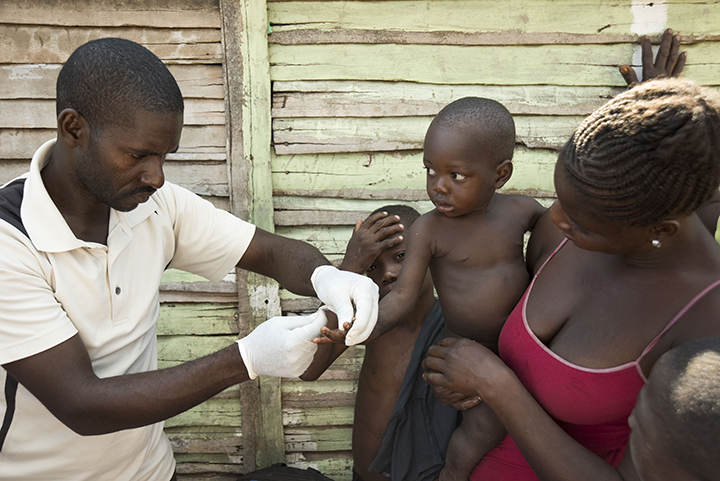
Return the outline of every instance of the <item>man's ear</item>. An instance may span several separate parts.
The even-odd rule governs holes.
[[[89,124],[80,113],[73,109],[64,109],[59,115],[57,120],[58,130],[58,138],[71,149],[79,146],[86,147],[89,139]]]
[[[496,174],[495,189],[499,189],[504,186],[511,176],[513,171],[513,166],[512,161],[508,159],[501,162],[495,169]]]

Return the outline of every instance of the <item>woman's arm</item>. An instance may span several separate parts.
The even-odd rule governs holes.
[[[480,396],[493,410],[513,439],[537,476],[544,481],[635,481],[639,480],[631,461],[628,449],[621,465],[616,469],[581,445],[560,428],[529,393],[510,369],[491,351],[483,346],[467,339],[447,338],[428,350],[428,355],[423,364],[425,371],[424,378],[429,383],[466,394]]]

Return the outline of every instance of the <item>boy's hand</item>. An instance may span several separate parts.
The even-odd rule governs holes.
[[[345,270],[361,274],[365,273],[378,255],[385,250],[399,244],[403,240],[402,236],[390,237],[404,229],[403,225],[399,223],[400,217],[396,215],[388,216],[387,212],[378,212],[365,221],[358,220],[355,226],[353,234],[347,246],[345,256],[339,268]]]
[[[687,58],[687,52],[679,54],[680,36],[673,36],[672,30],[668,28],[663,34],[658,52],[654,64],[652,56],[652,46],[650,41],[646,35],[641,41],[642,55],[642,82],[657,78],[674,77],[679,76],[683,69]],[[632,88],[639,83],[637,76],[633,68],[627,64],[619,67],[620,72],[628,85],[628,88]]]
[[[327,305],[338,317],[338,322],[342,330],[347,324],[352,324],[346,336],[346,346],[363,343],[371,334],[377,321],[378,315],[379,287],[367,277],[351,272],[339,270],[327,264],[316,268],[311,277],[311,281],[319,299]]]
[[[326,327],[321,328],[321,337],[314,338],[312,343],[319,344],[345,344],[347,330],[350,326],[346,324],[345,331],[338,329],[333,329]]]
[[[343,330],[338,329],[338,319],[334,312],[326,308],[325,313],[327,320],[326,325],[321,328],[319,336],[314,338],[312,342],[316,344],[345,344],[346,331],[352,326],[348,323],[345,323]]]

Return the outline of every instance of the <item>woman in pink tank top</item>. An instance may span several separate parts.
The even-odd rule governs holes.
[[[695,213],[710,200],[720,184],[720,97],[687,81],[668,79],[645,83],[616,97],[586,119],[560,153],[554,174],[558,200],[534,229],[526,257],[534,278],[500,335],[500,357],[470,340],[446,339],[429,350],[424,366],[428,383],[471,396],[480,396],[493,410],[510,434],[501,444],[486,455],[473,472],[470,480],[504,481],[545,480],[559,481],[638,480],[627,445],[630,429],[627,422],[639,392],[657,358],[672,347],[697,338],[720,335],[720,248]]]

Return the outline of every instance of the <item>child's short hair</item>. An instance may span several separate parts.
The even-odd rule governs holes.
[[[512,159],[515,145],[515,126],[511,113],[500,103],[491,99],[476,97],[465,97],[452,102],[443,108],[437,115],[433,121],[434,125],[462,129],[468,129],[472,132],[490,134],[483,137],[492,139],[492,145],[483,145],[498,163]]]
[[[372,212],[368,217],[380,212],[386,212],[390,215],[398,215],[400,218],[406,229],[410,227],[420,215],[418,211],[411,207],[399,204],[395,204],[391,205],[387,205],[379,208]]]
[[[644,83],[615,97],[588,117],[575,132],[560,154],[560,160],[571,181],[586,198],[588,207],[601,214],[631,225],[646,226],[673,216],[688,216],[709,200],[720,184],[720,97],[690,81],[675,79],[663,79]]]
[[[56,87],[56,104],[57,116],[62,110],[70,108],[80,113],[87,121],[92,129],[101,129],[107,125],[124,124],[131,120],[136,112],[141,109],[157,114],[182,113],[184,108],[182,95],[175,79],[161,60],[146,48],[134,42],[119,38],[103,38],[88,42],[74,51],[65,63],[58,76]]]
[[[688,342],[669,351],[662,356],[653,369],[650,382],[656,382],[660,388],[655,390],[660,395],[653,397],[653,408],[666,427],[661,431],[666,439],[661,440],[664,447],[665,455],[673,458],[674,464],[700,479],[716,479],[720,470],[720,449],[717,444],[720,433],[720,337],[711,337]]]

